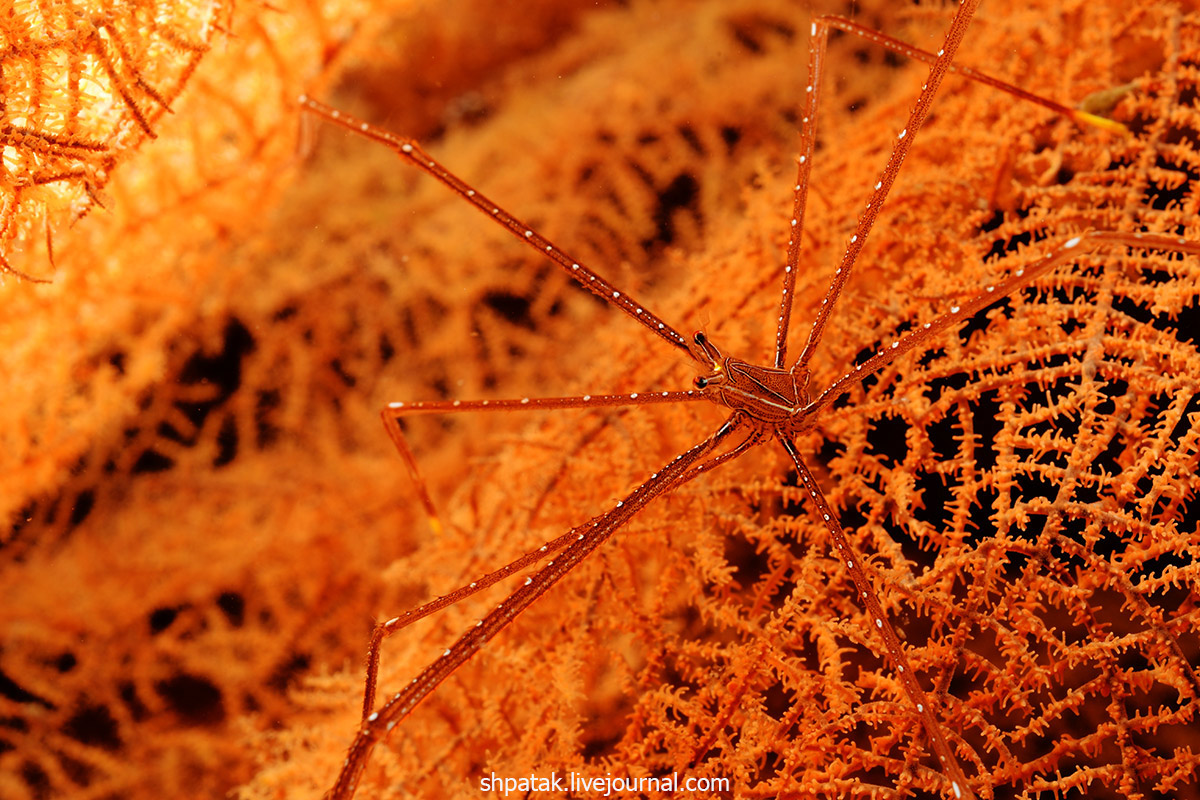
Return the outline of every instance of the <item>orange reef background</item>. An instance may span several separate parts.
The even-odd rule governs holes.
[[[3,67],[0,366],[6,390],[0,442],[0,798],[318,797],[333,781],[360,716],[363,655],[373,624],[462,585],[604,510],[721,420],[711,406],[415,420],[408,431],[447,531],[434,535],[377,416],[387,400],[542,396],[687,388],[692,366],[561,278],[550,264],[380,147],[303,117],[294,101],[304,91],[422,143],[454,171],[674,324],[750,361],[769,361],[813,14],[835,13],[936,50],[953,9],[892,3],[817,6],[780,0],[495,4],[480,0],[178,4],[175,18],[133,1],[54,18],[43,4],[18,0],[6,15]],[[980,797],[1199,797],[1200,519],[1200,263],[1175,255],[1097,251],[855,390],[801,443],[862,555]],[[730,777],[735,797],[902,797],[946,794],[916,718],[780,455],[765,447],[655,503],[427,700],[378,748],[358,797],[478,796],[480,777],[559,773]],[[1174,2],[984,2],[958,60],[1069,105],[1125,85],[1110,110],[1135,136],[1085,129],[1000,93],[948,77],[814,362],[818,388],[911,327],[1079,230],[1152,231],[1200,239],[1200,18]],[[797,301],[794,351],[927,70],[846,35],[832,39]],[[382,696],[409,681],[505,593],[503,585],[401,632],[383,648]]]

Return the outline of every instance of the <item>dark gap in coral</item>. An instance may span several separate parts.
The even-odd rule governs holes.
[[[280,433],[280,429],[270,422],[271,413],[281,405],[282,399],[280,392],[276,389],[260,390],[256,393],[255,417],[257,445],[260,449],[267,447],[277,439]]]
[[[891,469],[896,467],[904,461],[908,453],[906,435],[910,428],[908,421],[896,415],[885,415],[870,420],[866,436],[867,452],[874,453],[885,468]]]
[[[49,776],[42,767],[34,762],[26,760],[21,763],[20,772],[22,781],[31,792],[33,800],[48,800],[51,796],[51,782]]]
[[[226,414],[223,418],[216,439],[218,451],[212,462],[213,467],[218,468],[229,464],[236,458],[238,447],[238,431],[236,419],[233,415]]]
[[[932,457],[939,463],[945,463],[957,459],[959,455],[959,443],[958,438],[962,432],[958,420],[955,416],[948,414],[930,422],[926,426],[926,434],[930,444]]]
[[[1171,572],[1188,569],[1192,563],[1191,559],[1186,554],[1176,551],[1165,551],[1155,557],[1144,560],[1138,570],[1144,577],[1161,577]],[[1156,605],[1165,608],[1178,607],[1165,602]],[[1171,592],[1171,589],[1160,589],[1159,591]]]
[[[994,487],[978,488],[968,508],[969,516],[965,525],[966,535],[964,542],[969,548],[975,548],[982,542],[993,538],[995,532],[991,520],[992,511],[995,507],[999,499],[999,493]]]
[[[86,705],[76,710],[63,725],[62,732],[67,736],[85,745],[95,747],[112,752],[120,749],[122,745],[117,723],[108,708],[103,705]]]
[[[395,348],[386,332],[381,332],[378,338],[378,351],[380,363],[383,365],[390,363],[396,352]]]
[[[686,124],[680,124],[677,129],[680,136],[692,151],[699,156],[704,156],[706,152],[699,137],[691,126]]]
[[[245,601],[241,594],[234,591],[224,591],[217,598],[217,605],[233,628],[239,628],[243,626],[245,614]]]
[[[580,752],[585,761],[607,757],[615,754],[622,739],[622,735],[614,733],[612,735],[594,738],[586,737]],[[593,730],[600,726],[587,726]]]
[[[0,696],[17,703],[35,703],[49,710],[53,710],[57,707],[49,701],[27,690],[17,683],[0,669]]]
[[[936,402],[941,399],[943,395],[954,395],[959,394],[972,382],[972,376],[965,372],[959,372],[929,381],[924,395],[932,402]]]
[[[192,436],[185,436],[172,424],[164,420],[160,420],[155,430],[156,435],[171,442],[188,446],[194,445],[196,437],[200,429],[195,427]],[[187,416],[189,411],[195,411],[197,406],[189,403],[185,404],[176,403],[175,405]]]
[[[734,533],[725,537],[724,550],[724,558],[729,565],[734,568],[734,578],[743,590],[755,585],[771,572],[770,561],[765,551],[743,536]]]
[[[774,719],[781,722],[794,705],[794,701],[782,684],[778,682],[772,682],[762,694],[762,709],[765,714]]]
[[[311,664],[311,655],[304,653],[293,653],[272,672],[266,683],[271,688],[281,694],[285,694],[302,676],[309,668]]]
[[[1194,348],[1200,349],[1200,299],[1196,299],[1191,303],[1182,307],[1179,311],[1176,319],[1175,334],[1180,341],[1190,345]]]
[[[1174,162],[1166,156],[1160,153],[1156,160],[1157,174],[1158,180],[1152,179],[1147,182],[1143,195],[1143,203],[1154,210],[1165,211],[1171,208],[1182,208],[1189,198],[1191,183],[1200,179],[1200,174],[1181,168],[1180,164]],[[1176,173],[1182,178],[1176,182],[1168,181],[1163,177],[1164,173]],[[1169,183],[1175,183],[1174,187]]]
[[[143,451],[135,463],[132,469],[132,474],[156,473],[166,471],[172,468],[174,464],[173,460],[151,449],[148,449]]]
[[[952,490],[956,483],[947,479],[944,475],[933,472],[921,472],[915,478],[914,492],[920,498],[925,512],[921,517],[936,530],[945,530],[950,528],[952,514],[948,506],[953,500]]]
[[[68,523],[69,527],[74,528],[80,525],[87,517],[93,509],[95,504],[95,494],[93,489],[85,489],[77,494],[73,505]]]
[[[63,773],[72,784],[83,787],[90,786],[96,775],[97,771],[95,767],[80,760],[67,753],[61,752],[57,754],[58,764]]]
[[[1002,316],[1006,319],[1012,319],[1014,313],[1011,298],[1005,295],[1005,297],[973,314],[958,331],[958,336],[963,343],[967,344],[975,334],[987,331],[997,315]]]
[[[248,328],[235,317],[230,317],[223,332],[222,350],[211,356],[198,352],[191,356],[180,372],[179,381],[185,384],[215,385],[218,389],[216,397],[207,401],[175,404],[194,426],[201,427],[205,418],[216,407],[225,402],[235,393],[242,383],[242,368],[245,357],[255,349],[255,342]]]
[[[750,53],[756,56],[761,55],[769,49],[767,38],[773,34],[785,41],[789,41],[796,35],[794,30],[788,23],[757,16],[743,16],[737,19],[729,19],[725,21],[726,28],[731,37]]]
[[[11,526],[6,534],[0,537],[0,552],[10,547],[21,539],[25,530],[31,528],[32,521],[39,514],[39,504],[34,500],[17,509],[11,519]]]
[[[845,445],[832,439],[823,439],[821,444],[816,453],[817,459],[824,464],[829,464],[835,459],[845,454],[846,450]],[[798,485],[794,483],[790,485]]]
[[[751,53],[757,55],[763,52],[764,48],[759,42],[745,26],[729,21],[727,27],[732,37],[745,49]]]
[[[1045,228],[1040,227],[1033,230],[1025,230],[1015,234],[1006,239],[998,239],[994,241],[983,259],[984,264],[1004,258],[1008,255],[1019,251],[1033,243],[1044,241],[1051,235]],[[1015,215],[1017,219],[1026,219],[1029,215],[1028,210],[1020,209],[1011,213]],[[1000,216],[1001,222],[1004,216]]]
[[[727,151],[727,155],[731,155],[735,149],[742,136],[741,130],[735,126],[723,126],[720,131],[722,139],[726,145]]]
[[[122,682],[119,686],[119,695],[129,712],[134,722],[142,722],[150,716],[150,711],[138,696],[135,685],[131,682]]]
[[[699,186],[695,178],[687,174],[679,174],[667,186],[657,194],[657,203],[653,218],[656,234],[654,239],[644,240],[641,244],[644,250],[650,251],[655,245],[670,245],[676,241],[677,234],[673,218],[675,212],[690,209],[699,223],[699,210],[696,205],[699,194]]]
[[[977,230],[978,234],[990,233],[998,229],[1003,223],[1005,219],[1005,215],[1003,211],[999,209],[994,209],[990,218],[981,224]]]
[[[148,615],[148,621],[150,633],[154,635],[161,633],[171,626],[177,618],[179,613],[185,606],[179,606],[175,607],[161,607],[154,610]]]
[[[181,673],[155,684],[155,689],[176,714],[180,716],[185,724],[200,725],[212,725],[224,721],[225,713],[221,690],[208,678],[187,673]]]
[[[347,371],[339,358],[335,358],[330,363],[331,369],[343,384],[346,388],[353,388],[357,383],[357,379]]]
[[[493,310],[508,322],[518,327],[531,331],[535,331],[537,327],[531,313],[532,302],[529,298],[505,291],[493,290],[485,293],[481,299],[484,305]]]
[[[1170,440],[1174,442],[1181,441],[1191,428],[1191,422],[1188,420],[1195,415],[1200,414],[1200,393],[1194,393],[1189,399],[1179,420],[1171,431]]]
[[[927,367],[940,360],[946,357],[946,350],[941,347],[933,347],[923,352],[918,359],[917,363],[923,367]]]

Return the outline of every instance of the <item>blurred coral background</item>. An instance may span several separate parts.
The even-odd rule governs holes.
[[[377,414],[388,400],[540,396],[687,388],[692,369],[388,151],[299,114],[295,98],[305,92],[424,143],[448,167],[685,331],[698,328],[747,361],[768,359],[812,14],[837,12],[928,49],[938,48],[950,8],[877,3],[820,6],[783,0],[632,2],[425,0],[226,2],[48,4],[15,0],[3,20],[0,373],[6,389],[0,429],[0,798],[318,797],[332,782],[360,716],[363,655],[374,623],[462,585],[603,510],[722,419],[714,407],[414,421],[408,433],[448,530],[434,536]],[[971,757],[963,766],[1010,796],[1197,796],[1196,399],[1200,353],[1186,334],[1199,290],[1194,258],[1118,267],[1121,284],[1057,284],[1028,311],[991,316],[978,337],[914,366],[910,384],[885,376],[803,444],[880,578],[882,594]],[[379,748],[359,797],[478,795],[478,778],[540,771],[690,773],[732,777],[737,797],[937,795],[941,783],[820,526],[805,517],[776,453],[762,451],[692,484],[655,505],[446,684]],[[1196,238],[1198,20],[1172,3],[985,3],[959,60],[1067,103],[1138,80],[1114,114],[1136,122],[1137,143],[1083,130],[1014,99],[949,79],[820,355],[815,382],[822,386],[870,347],[996,273],[983,252],[1028,259],[1029,240],[1090,229],[1171,231]],[[801,332],[926,71],[849,37],[834,37],[797,304]],[[1097,557],[994,574],[978,562],[980,524],[1027,531],[1029,517],[1085,520],[1066,534],[1088,545],[1102,510],[1105,526],[1129,535]],[[1070,339],[1126,300],[1138,309],[1113,337],[1146,344],[1146,361],[1113,344],[1124,393],[1093,429],[1053,382],[1098,369]],[[984,439],[966,420],[1000,409],[1076,420],[1064,451],[1097,445],[1095,495],[1069,497],[1070,469],[1023,477],[1057,440]],[[401,633],[384,647],[382,693],[405,683],[502,595],[501,587]],[[896,424],[912,458],[875,456],[872,432]],[[933,502],[928,476],[978,493]],[[912,455],[943,426],[950,456]],[[1015,342],[1030,345],[1014,376],[1000,368]],[[1004,602],[1029,586],[1039,594],[1017,615]],[[984,396],[1007,379],[1018,388],[994,401]],[[1033,562],[1053,557],[1036,531]],[[1138,471],[1148,447],[1162,464]]]

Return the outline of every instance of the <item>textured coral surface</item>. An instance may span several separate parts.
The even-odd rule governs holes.
[[[617,4],[396,2],[221,7],[227,20],[148,139],[112,164],[101,209],[53,232],[55,269],[38,246],[7,252],[12,268],[54,280],[0,285],[0,370],[8,390],[0,432],[0,798],[318,797],[332,782],[360,716],[363,654],[373,623],[458,587],[604,510],[723,418],[710,406],[414,420],[408,433],[447,530],[434,535],[376,414],[388,400],[535,396],[687,388],[694,372],[648,334],[568,284],[549,263],[374,144],[301,119],[292,99],[304,90],[422,142],[447,165],[682,330],[702,328],[729,354],[769,361],[812,13],[851,11],[773,0]],[[851,392],[801,444],[861,553],[977,794],[984,797],[1198,797],[1200,361],[1197,258],[1118,251],[1088,254]],[[781,454],[764,447],[656,502],[445,684],[377,749],[359,797],[478,797],[480,777],[537,774],[713,776],[732,780],[726,797],[942,796],[946,791],[914,714]],[[959,60],[1067,104],[1133,82],[1110,112],[1135,132],[1130,139],[1079,127],[1010,96],[948,78],[814,362],[817,387],[911,328],[1080,230],[1156,231],[1200,239],[1200,21],[1169,2],[985,2]],[[842,35],[832,41],[800,277],[794,350],[927,70]],[[384,646],[381,692],[395,692],[512,588],[502,585],[402,632]],[[949,9],[887,3],[855,10],[855,20],[930,49],[939,46]]]

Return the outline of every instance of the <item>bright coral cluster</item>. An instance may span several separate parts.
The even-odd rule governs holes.
[[[447,193],[366,142],[302,124],[291,103],[304,90],[410,136],[527,222],[683,329],[703,328],[728,351],[761,362],[773,335],[810,13],[782,0],[669,4],[499,4],[463,1],[359,9],[313,4],[231,9],[221,36],[159,119],[129,70],[116,70],[158,137],[113,170],[104,211],[54,233],[55,282],[5,284],[0,373],[9,378],[0,430],[0,507],[11,521],[0,541],[0,797],[318,797],[331,783],[358,722],[362,655],[373,623],[461,585],[599,512],[717,424],[709,407],[428,422],[408,430],[447,530],[434,536],[376,417],[385,401],[685,389],[692,373]],[[803,445],[870,571],[979,796],[1197,796],[1197,496],[1200,348],[1193,335],[1200,276],[1194,257],[1097,251],[852,393]],[[780,458],[766,451],[697,480],[645,512],[422,705],[377,751],[360,797],[477,796],[481,777],[539,773],[728,776],[735,796],[926,796],[944,789],[913,715],[829,542]],[[1197,239],[1198,21],[1170,4],[986,2],[962,49],[961,61],[1066,103],[1134,82],[1112,112],[1134,130],[1129,139],[1079,127],[1000,93],[949,80],[896,186],[815,364],[821,386],[903,330],[1036,256],[1046,239],[1091,230],[1152,231]],[[847,36],[833,41],[796,308],[801,333],[925,72]],[[504,594],[499,592],[405,631],[384,648],[382,693],[404,685]],[[944,11],[884,4],[856,19],[925,47],[941,39]]]

